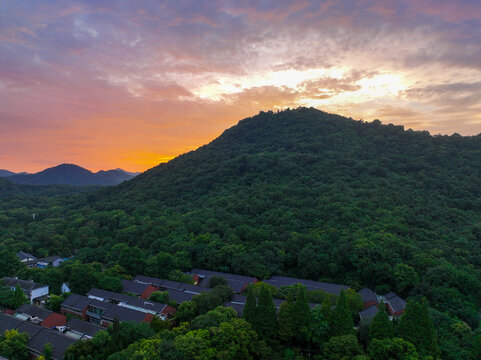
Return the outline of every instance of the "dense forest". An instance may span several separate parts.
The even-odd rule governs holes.
[[[380,293],[395,291],[406,298],[427,299],[442,359],[469,359],[480,321],[481,285],[481,137],[437,136],[375,121],[365,122],[306,108],[276,112],[264,112],[241,121],[209,144],[156,167],[118,186],[86,191],[68,187],[34,187],[14,185],[0,178],[0,276],[16,274],[26,277],[36,277],[58,287],[61,280],[69,280],[77,292],[82,293],[90,285],[116,289],[121,277],[139,274],[175,278],[192,266],[265,278],[273,274],[281,274],[316,280],[342,282],[357,290],[367,285]],[[69,262],[61,269],[41,272],[23,269],[13,255],[22,249],[40,256],[55,255],[74,256],[75,262]],[[225,325],[241,330],[246,324]],[[209,336],[197,329],[195,336]],[[177,341],[175,331],[171,336],[170,343]],[[366,356],[356,349],[355,356]]]

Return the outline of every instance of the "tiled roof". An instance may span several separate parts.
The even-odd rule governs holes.
[[[123,279],[121,280],[122,286],[122,291],[125,293],[129,293],[137,295],[141,295],[149,285],[130,280]]]
[[[92,288],[87,294],[87,296],[92,297],[103,298],[101,299],[116,301],[120,302],[121,301],[128,301],[129,298],[131,298],[130,296],[123,294],[113,292],[95,288]]]
[[[183,302],[192,300],[193,297],[197,295],[186,292],[178,290],[167,289],[166,291],[169,293],[169,299],[178,303],[179,304]]]
[[[67,322],[66,326],[70,329],[82,334],[87,335],[93,337],[97,332],[101,330],[105,330],[105,328],[95,324],[77,319],[73,318]]]
[[[234,309],[237,313],[240,317],[241,315],[242,317],[245,305],[246,304],[232,303],[234,302],[229,302],[225,304],[226,307],[230,307]]]
[[[391,292],[385,295],[384,296],[384,297],[392,309],[394,313],[397,313],[405,309],[406,305],[406,301],[405,301],[396,294]]]
[[[344,285],[322,282],[315,281],[295,278],[286,277],[282,276],[272,276],[271,278],[262,281],[277,288],[284,286],[289,286],[297,284],[301,284],[306,286],[307,290],[322,290],[329,293],[339,295],[341,290],[345,290],[349,288],[348,286]]]
[[[377,294],[372,290],[368,288],[363,288],[357,293],[360,295],[363,302],[364,303],[368,303],[366,302],[374,301],[377,305],[379,302],[379,300]]]
[[[25,304],[21,306],[16,310],[17,313],[26,314],[33,317],[37,317],[40,319],[44,320],[48,318],[53,312],[49,310],[43,309],[33,305],[27,304]]]
[[[123,307],[116,305],[112,305],[106,310],[104,314],[102,314],[102,318],[107,320],[112,321],[116,318],[120,321],[134,321],[139,322],[143,321],[146,315],[144,312],[139,311]]]
[[[40,331],[28,342],[27,347],[38,354],[43,354],[44,345],[48,343],[52,345],[53,349],[52,359],[57,360],[63,359],[65,352],[69,346],[73,344],[75,340],[71,338],[61,334],[59,332],[44,328]]]
[[[48,285],[38,284],[31,280],[23,280],[7,277],[6,277],[2,279],[3,284],[6,286],[12,287],[16,287],[18,284],[24,290],[34,290],[34,289],[46,287]]]
[[[92,301],[92,299],[85,296],[80,295],[76,294],[72,294],[62,302],[61,306],[64,307],[64,306],[75,310],[80,312],[84,310]]]
[[[376,305],[372,305],[359,313],[359,315],[361,319],[361,321],[365,322],[366,321],[368,322],[372,320],[378,312],[378,309]]]
[[[33,323],[26,321],[25,321],[16,328],[16,329],[20,334],[20,332],[24,332],[28,334],[29,336],[29,338],[31,338],[37,334],[42,328],[41,326],[34,325]]]
[[[3,334],[6,330],[10,330],[15,329],[23,323],[23,321],[17,319],[11,316],[6,314],[0,313],[0,334]]]
[[[158,287],[164,282],[164,279],[160,279],[158,278],[140,275],[137,275],[134,279],[134,281],[145,284],[150,284],[155,286]]]
[[[118,305],[123,306],[130,306],[139,308],[157,313],[161,313],[163,309],[167,306],[164,304],[148,300],[137,298],[133,298],[128,301],[129,302],[123,303],[123,302]]]
[[[31,254],[26,252],[21,251],[17,253],[17,257],[18,256],[20,261],[23,261],[27,259],[36,259],[36,257]]]
[[[178,289],[183,291],[195,294],[199,294],[201,293],[210,291],[212,289],[203,287],[190,284],[186,284],[182,283]]]
[[[202,279],[199,285],[207,288],[209,285],[209,279],[214,276],[217,276],[225,278],[228,284],[235,292],[240,293],[248,283],[254,283],[258,280],[254,277],[252,277],[234,274],[206,270],[200,269],[193,269],[187,274],[194,275],[199,275]]]
[[[48,328],[52,328],[58,326],[64,326],[66,322],[66,317],[63,315],[54,312],[48,316],[42,323],[41,325]]]

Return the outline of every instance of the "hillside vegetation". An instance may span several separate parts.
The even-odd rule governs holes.
[[[105,263],[119,258],[119,251],[129,251],[128,273],[146,272],[158,254],[171,254],[174,259],[160,264],[166,270],[192,266],[256,276],[262,278],[277,274],[344,283],[356,289],[369,286],[381,293],[393,290],[404,296],[425,296],[433,309],[435,325],[438,330],[444,358],[458,358],[464,335],[460,323],[475,331],[478,325],[481,299],[481,136],[432,136],[426,132],[404,130],[402,126],[383,125],[378,121],[367,123],[313,109],[300,108],[276,113],[265,112],[241,121],[209,144],[156,167],[120,185],[84,194],[72,195],[65,200],[50,200],[47,205],[35,202],[34,209],[10,197],[0,211],[0,239],[15,249],[45,254],[75,254],[80,261]],[[460,331],[459,340],[453,340],[453,327]],[[37,221],[30,218],[33,210],[38,214]]]

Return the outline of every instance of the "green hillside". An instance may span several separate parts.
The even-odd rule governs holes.
[[[424,296],[435,310],[433,314],[444,358],[461,358],[462,342],[471,343],[461,334],[464,324],[474,330],[478,327],[481,299],[481,136],[432,136],[426,132],[404,130],[402,126],[383,125],[378,121],[367,123],[313,109],[300,108],[276,113],[265,112],[241,121],[209,144],[156,167],[122,184],[83,194],[51,199],[46,203],[23,204],[15,198],[7,198],[0,209],[0,240],[14,250],[31,251],[36,254],[75,254],[76,259],[86,263],[97,262],[110,266],[120,263],[130,275],[144,272],[156,276],[168,276],[171,270],[195,267],[263,277],[278,274],[347,284],[357,290],[367,285],[381,293],[393,290],[405,298]],[[459,340],[452,340],[453,327],[460,331]],[[30,217],[33,209],[38,216],[35,221]],[[154,265],[162,270],[152,271]]]

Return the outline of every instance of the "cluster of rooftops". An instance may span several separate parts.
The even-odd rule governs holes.
[[[21,251],[17,253],[17,257],[19,258],[20,262],[24,263],[28,267],[36,267],[43,268],[49,266],[57,267],[67,259],[59,256],[53,256],[41,258],[38,258],[31,254],[26,252]]]
[[[243,294],[249,284],[258,283],[258,278],[193,268],[187,275],[192,275],[194,284],[190,284],[141,275],[137,275],[133,280],[122,279],[122,293],[93,288],[85,295],[71,294],[62,302],[60,314],[31,305],[24,305],[11,314],[0,314],[0,333],[10,329],[27,332],[30,338],[28,348],[34,356],[40,354],[45,344],[50,343],[54,348],[53,359],[62,359],[65,351],[73,342],[90,338],[97,332],[113,323],[114,319],[149,323],[155,317],[165,320],[173,316],[177,310],[172,306],[149,300],[152,292],[165,291],[169,293],[169,300],[179,304],[192,300],[194,296],[210,291],[209,281],[212,276],[223,277],[235,293],[232,299],[224,305],[233,308],[241,317],[248,297]],[[379,296],[367,287],[359,291],[365,308],[359,314],[362,322],[370,322],[377,312],[379,303],[385,303],[389,314],[394,318],[402,315],[406,302],[394,293]],[[277,288],[298,284],[306,286],[307,290],[321,290],[334,295],[339,295],[342,290],[347,290],[349,286],[281,276],[275,276],[262,281]],[[39,288],[44,285],[15,279],[25,292],[31,291],[31,288]],[[285,300],[274,299],[275,305],[278,309]],[[6,278],[9,286],[13,287],[12,278]],[[30,290],[24,289],[23,285],[27,286]],[[317,306],[311,302],[310,307]]]

